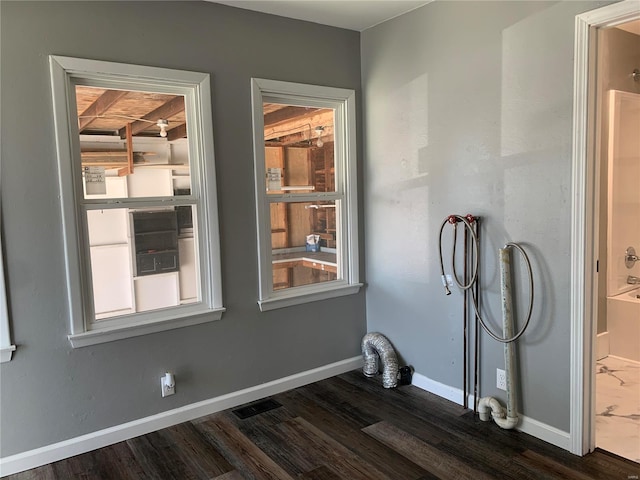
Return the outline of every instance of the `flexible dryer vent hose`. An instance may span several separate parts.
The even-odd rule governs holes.
[[[398,364],[396,353],[388,339],[383,335],[376,332],[365,334],[362,340],[362,352],[364,359],[363,373],[369,377],[375,376],[379,373],[378,358],[382,361],[383,367],[383,388],[393,388],[397,386]]]

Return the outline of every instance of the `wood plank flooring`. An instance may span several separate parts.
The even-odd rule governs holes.
[[[412,386],[384,389],[379,380],[364,377],[358,370],[273,396],[282,406],[242,420],[228,410],[5,478],[10,480],[135,479],[183,480],[196,479],[234,480],[243,479],[355,480],[498,479],[640,479],[640,465],[600,450],[584,457],[579,457],[523,433],[503,430],[493,423],[479,421],[473,412]]]

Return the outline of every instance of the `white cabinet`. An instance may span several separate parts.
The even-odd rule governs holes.
[[[194,237],[178,238],[178,245],[180,264],[179,271],[180,293],[180,299],[181,303],[189,303],[197,300],[197,294],[196,261]]]
[[[125,314],[166,308],[197,300],[198,292],[194,238],[181,238],[178,247],[180,266],[179,271],[135,276],[134,230],[131,211],[127,207],[86,211],[90,250],[94,306],[97,320]],[[188,149],[186,141],[169,145],[164,141],[142,140],[136,139],[135,150],[146,152],[145,164],[135,164],[133,174],[117,177],[113,169],[105,171],[105,194],[84,195],[88,199],[132,198],[153,197],[172,197],[175,189],[190,189],[190,179],[188,167]],[[102,151],[122,149],[122,144],[88,138],[82,144],[83,149]]]
[[[87,212],[87,217],[89,236],[89,242],[91,246],[128,243],[129,239],[129,225],[127,209],[118,209],[91,210]]]
[[[153,310],[179,305],[179,287],[178,272],[171,272],[173,273],[157,274],[134,278],[135,290],[136,308],[137,312]]]
[[[91,262],[94,307],[97,319],[135,312],[135,307],[133,302],[132,283],[132,263],[128,230],[128,214],[126,209],[107,209],[103,210],[91,210],[87,212]]]
[[[158,168],[140,167],[134,169],[134,173],[126,177],[127,181],[128,193],[130,198],[139,197],[150,197],[173,196],[172,170],[165,168]]]
[[[90,247],[93,288],[94,306],[97,319],[122,314],[134,312],[132,288],[132,272],[129,245],[125,244],[98,246]]]
[[[127,187],[126,177],[110,176],[105,177],[106,190],[106,194],[85,194],[85,198],[89,199],[112,198],[125,198],[128,196]],[[83,184],[86,193],[86,185],[83,178]]]

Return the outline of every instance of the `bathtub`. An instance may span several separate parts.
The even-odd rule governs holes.
[[[640,362],[640,287],[636,289],[607,298],[607,327],[609,334],[610,347],[609,353],[612,355],[638,362]]]

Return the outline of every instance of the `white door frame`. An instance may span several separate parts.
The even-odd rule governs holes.
[[[570,452],[582,456],[595,448],[595,382],[594,359],[596,335],[597,291],[596,262],[598,258],[598,202],[599,190],[597,185],[598,167],[595,157],[595,114],[596,44],[598,28],[612,26],[640,18],[640,5],[637,0],[627,0],[578,15],[575,22],[574,95],[573,128],[571,258],[571,380],[570,403]]]

